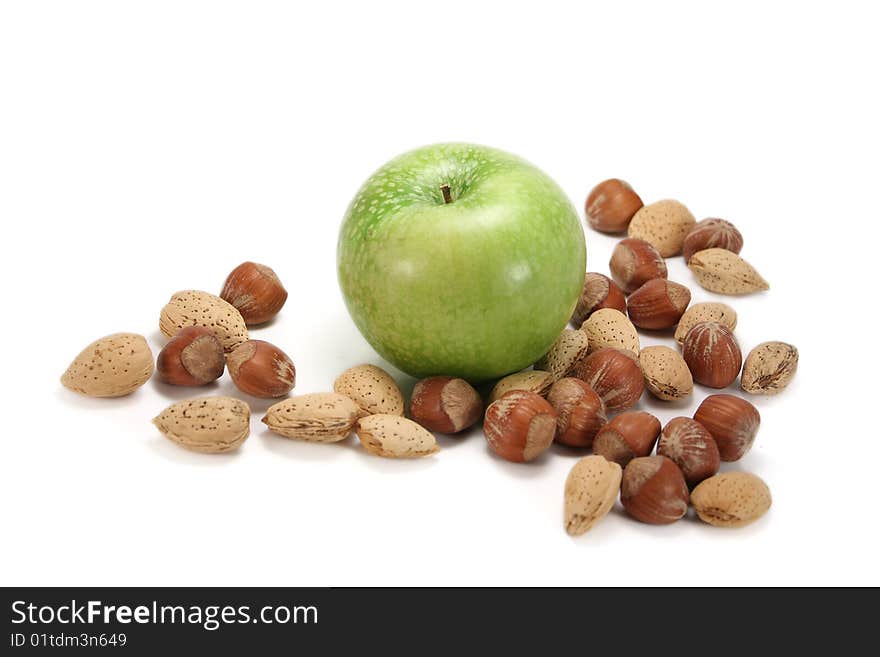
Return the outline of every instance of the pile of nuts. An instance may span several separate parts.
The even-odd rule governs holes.
[[[281,349],[265,341],[249,339],[248,328],[270,321],[284,306],[288,294],[271,268],[247,261],[231,272],[219,296],[191,289],[174,294],[160,313],[160,330],[170,339],[155,360],[144,337],[129,332],[105,336],[83,349],[62,377],[63,386],[94,398],[129,395],[153,376],[170,385],[197,387],[216,381],[227,369],[235,385],[248,396],[282,399],[270,407],[261,421],[279,436],[319,443],[339,442],[356,433],[365,451],[385,458],[425,457],[440,450],[434,434],[458,434],[480,422],[490,449],[504,460],[519,463],[533,461],[555,443],[577,450],[593,450],[572,467],[564,486],[564,528],[573,535],[587,531],[610,511],[618,497],[629,516],[650,524],[669,524],[685,516],[692,505],[700,519],[715,526],[738,527],[760,518],[771,505],[770,491],[759,477],[743,472],[718,472],[722,462],[738,461],[751,449],[761,420],[758,411],[748,400],[725,392],[705,397],[693,417],[675,417],[664,425],[649,412],[633,409],[646,389],[658,399],[671,402],[689,397],[697,384],[723,390],[741,376],[741,390],[754,395],[776,394],[786,387],[797,369],[798,350],[783,342],[763,342],[743,357],[735,333],[737,313],[725,303],[691,303],[691,292],[685,285],[667,280],[666,258],[682,254],[700,286],[719,294],[745,294],[769,288],[757,271],[738,255],[744,240],[734,225],[721,219],[696,220],[683,204],[669,199],[646,206],[627,183],[612,178],[594,187],[585,204],[588,223],[600,232],[629,232],[614,249],[609,265],[611,277],[589,271],[571,321],[576,328],[566,328],[532,369],[508,375],[494,385],[486,402],[467,380],[441,375],[417,381],[408,404],[400,388],[387,371],[369,363],[349,368],[335,380],[332,391],[286,397],[295,386],[295,365]],[[152,420],[162,434],[180,446],[200,453],[223,453],[239,448],[249,435],[250,410],[246,401],[208,395],[173,403]],[[680,350],[665,345],[641,348],[638,330],[668,331]]]
[[[256,398],[286,398],[270,407],[262,421],[274,432],[282,436],[315,442],[336,442],[348,438],[355,429],[366,451],[385,457],[419,457],[438,451],[435,436],[420,424],[404,417],[404,395],[390,374],[375,365],[358,365],[341,374],[334,383],[334,391],[287,397],[295,385],[296,371],[293,362],[277,345],[249,338],[248,329],[273,319],[287,300],[287,292],[272,268],[246,261],[230,272],[219,296],[202,291],[188,290],[175,293],[160,313],[159,328],[170,339],[155,359],[143,335],[122,333],[102,337],[80,351],[60,380],[65,387],[84,395],[95,397],[119,397],[132,393],[155,375],[168,385],[198,387],[212,383],[228,371],[233,382],[240,391]],[[226,396],[204,396],[180,401],[167,407],[152,421],[163,435],[183,448],[202,453],[223,453],[238,449],[250,434],[250,406],[244,401]],[[458,432],[480,420],[483,403],[473,388],[461,379],[439,378],[416,386],[413,409],[426,413],[418,418],[435,431]]]
[[[234,269],[227,278],[219,296],[196,290],[176,292],[160,312],[159,326],[162,333],[170,338],[155,360],[145,337],[132,333],[112,334],[96,340],[79,353],[61,378],[63,386],[81,394],[94,397],[120,397],[131,393],[144,384],[155,374],[162,383],[176,386],[199,387],[208,385],[228,371],[235,386],[246,394],[260,398],[284,397],[294,388],[296,374],[293,362],[281,349],[266,341],[249,339],[248,328],[267,322],[280,311],[287,299],[287,292],[272,268],[246,261]],[[190,450],[207,453],[229,452],[240,446],[249,435],[250,408],[246,402],[229,397],[209,396],[185,400],[169,406],[153,420],[164,436]]]
[[[786,387],[797,370],[798,350],[785,342],[765,342],[754,347],[744,360],[734,332],[738,318],[733,308],[720,302],[691,304],[691,292],[685,285],[667,280],[666,258],[682,254],[699,285],[717,294],[740,295],[768,289],[768,284],[752,266],[738,255],[744,244],[740,231],[730,222],[715,217],[698,222],[683,204],[671,199],[645,205],[630,185],[614,178],[596,185],[586,200],[586,219],[594,229],[608,233],[628,233],[615,247],[609,263],[611,278],[595,272],[586,273],[583,290],[571,320],[578,330],[567,329],[537,366],[555,376],[547,395],[557,413],[557,442],[592,447],[593,455],[581,459],[570,471],[565,488],[565,527],[570,534],[582,534],[609,512],[618,493],[627,514],[645,523],[668,524],[685,516],[691,504],[700,519],[715,526],[738,527],[754,522],[770,508],[770,490],[758,476],[743,472],[719,472],[721,462],[739,461],[752,447],[760,422],[758,410],[747,400],[731,394],[711,394],[702,401],[693,418],[675,417],[661,427],[659,419],[644,411],[631,410],[645,389],[662,401],[687,399],[696,383],[714,389],[728,388],[740,376],[742,391],[757,395],[776,394]],[[681,351],[662,345],[640,348],[638,329],[672,331]],[[588,393],[578,397],[569,381],[581,382],[605,404],[598,407]],[[582,352],[574,355],[570,347],[575,331],[588,335]],[[574,416],[582,432],[573,444],[569,424]],[[565,386],[568,393],[553,395],[558,386]]]

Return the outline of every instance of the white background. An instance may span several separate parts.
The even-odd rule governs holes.
[[[2,413],[0,582],[7,585],[767,584],[878,584],[876,372],[878,116],[876,19],[867,3],[598,3],[351,3],[177,2],[7,2],[0,8],[0,223],[3,227]],[[159,350],[158,311],[174,291],[193,287],[217,293],[229,269],[248,258],[273,266],[291,293],[280,319],[252,336],[276,342],[297,364],[297,393],[328,390],[339,371],[361,362],[381,362],[359,335],[345,312],[335,277],[335,242],[341,216],[359,184],[384,161],[416,145],[445,140],[474,141],[517,152],[556,178],[580,210],[591,185],[611,175],[628,179],[646,201],[678,197],[698,215],[730,218],[746,236],[743,253],[771,283],[770,292],[734,300],[744,353],[759,341],[780,339],[799,346],[802,365],[794,383],[778,398],[756,400],[764,419],[755,448],[738,466],[759,473],[774,491],[772,512],[751,528],[725,532],[689,519],[667,527],[649,527],[627,518],[619,507],[589,534],[573,539],[562,530],[562,486],[576,455],[555,449],[531,465],[512,465],[490,455],[480,432],[442,442],[436,458],[399,462],[367,456],[354,438],[338,446],[303,444],[270,435],[258,421],[268,403],[253,400],[252,436],[235,456],[205,456],[184,452],[159,435],[149,420],[171,401],[202,392],[149,383],[128,399],[91,401],[64,390],[57,381],[73,355],[95,338],[116,331],[141,332]],[[605,272],[614,239],[587,230],[588,269]],[[642,400],[662,421],[694,410],[707,390],[698,387],[690,403],[677,406]],[[695,301],[709,300],[678,258],[669,261],[670,278],[692,286]],[[226,377],[211,392],[237,394]]]

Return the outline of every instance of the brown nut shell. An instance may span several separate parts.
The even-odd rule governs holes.
[[[772,503],[770,491],[765,482],[755,475],[744,472],[726,472],[707,479],[695,488],[691,495],[691,501],[700,519],[714,526],[735,528],[748,525],[763,516],[769,509]]]
[[[633,292],[649,280],[657,278],[667,278],[668,273],[666,262],[656,248],[648,242],[641,239],[627,238],[620,241],[615,247],[609,262],[610,271],[613,279],[626,294]]]
[[[718,447],[721,460],[727,462],[737,461],[751,449],[760,424],[760,414],[752,404],[742,398],[727,394],[714,394],[705,398],[694,414],[694,419],[704,426],[712,435]]]
[[[525,462],[533,460],[550,447],[554,439],[556,428],[557,413],[547,400],[533,392],[525,390],[511,390],[489,405],[486,411],[484,421],[484,433],[489,446],[497,455],[511,462]]]
[[[743,238],[740,232],[731,222],[717,218],[707,218],[695,224],[688,232],[683,242],[682,254],[686,263],[694,253],[710,248],[722,248],[738,255],[743,245]]]
[[[647,456],[652,452],[661,430],[661,423],[656,417],[646,411],[626,411],[614,417],[598,431],[593,442],[593,453],[624,466],[634,458]]]
[[[798,364],[799,356],[797,348],[790,344],[776,341],[762,343],[751,350],[746,358],[743,368],[741,384],[742,389],[751,394],[774,395],[786,388],[796,373]]]
[[[689,491],[684,477],[678,466],[666,456],[648,456],[635,458],[628,463],[623,473],[621,488],[621,503],[628,514],[642,522],[661,525],[673,523],[688,514]]]
[[[690,370],[695,382],[714,388],[724,388],[733,383],[739,374],[742,364],[742,355],[738,344],[732,332],[724,325],[713,322],[703,322],[695,325],[687,334],[682,349],[682,355]]]
[[[547,396],[547,400],[558,413],[555,442],[572,447],[590,447],[596,434],[606,421],[604,404],[598,394],[589,386],[579,379],[572,377],[565,377],[554,383]]]
[[[676,324],[684,313],[691,299],[691,294],[688,288],[680,284],[664,279],[652,279],[644,284],[631,294],[627,301],[627,308],[630,319],[635,326],[645,329],[657,330],[670,328]]]
[[[287,300],[288,294],[277,275],[270,267],[254,262],[244,262],[233,270],[226,280],[219,296],[238,310],[248,326],[258,325],[267,322],[279,312]]]
[[[225,366],[224,350],[220,341],[211,330],[198,326],[191,326],[183,329],[174,336],[159,353],[156,366],[157,378],[167,384],[185,386],[200,386],[208,384],[222,376]]]
[[[632,353],[612,348],[605,348],[592,353],[576,365],[572,374],[583,381],[599,394],[605,405],[606,412],[615,413],[629,408],[637,403],[644,390],[644,378],[637,360]]]
[[[657,448],[657,454],[671,459],[682,471],[688,484],[692,486],[718,472],[720,465],[720,454],[713,437],[705,427],[693,419],[684,417],[676,417],[668,422],[661,433]]]
[[[600,183],[593,188],[586,199],[585,210],[587,221],[592,228],[599,231],[609,233],[617,233],[625,231],[634,214],[643,206],[642,200],[627,182],[620,179],[609,179]]]
[[[622,312],[626,312],[626,299],[623,292],[617,284],[605,275],[594,272],[586,272],[584,284],[574,312],[571,319],[572,324],[579,327],[594,312],[606,308],[611,308]]]
[[[272,398],[284,396],[295,387],[295,368],[293,362],[282,350],[268,342],[260,340],[247,340],[227,356],[227,365],[234,384],[242,391],[253,396],[263,398]]]
[[[410,401],[410,415],[413,420],[429,430],[445,434],[453,434],[458,433],[472,426],[481,418],[483,410],[483,402],[477,391],[464,379],[445,376],[438,376],[424,379],[416,383],[413,389]]]

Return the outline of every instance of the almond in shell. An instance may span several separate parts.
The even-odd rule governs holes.
[[[615,309],[607,308],[594,312],[583,324],[580,329],[587,334],[589,343],[588,350],[590,354],[602,348],[615,348],[625,350],[637,355],[640,350],[639,336],[635,327],[625,314]]]
[[[167,337],[174,337],[178,331],[188,326],[201,326],[212,331],[222,343],[225,352],[229,353],[248,339],[248,332],[244,319],[236,308],[219,297],[206,292],[194,290],[176,292],[160,312],[160,329]]]
[[[580,459],[572,468],[565,483],[564,494],[564,523],[567,533],[573,536],[585,533],[610,512],[617,497],[621,482],[622,470],[619,465],[597,455],[592,455]]]
[[[741,386],[743,390],[752,394],[773,395],[778,393],[787,387],[797,371],[799,356],[797,348],[790,344],[777,341],[772,341],[759,344],[747,355],[742,371]]]
[[[216,396],[191,399],[178,402],[168,407],[153,420],[153,424],[170,440],[189,450],[204,453],[222,453],[237,449],[249,435],[250,410],[245,402],[229,397]]]
[[[685,205],[676,200],[666,199],[644,206],[635,213],[628,227],[628,237],[642,239],[653,245],[663,257],[669,257],[681,253],[685,238],[696,223],[695,218]]]
[[[334,392],[347,396],[360,406],[365,414],[386,414],[404,416],[405,403],[403,394],[395,381],[386,371],[376,365],[368,364],[362,364],[348,369],[337,377],[333,387]]]
[[[356,431],[361,443],[366,450],[374,455],[391,458],[414,458],[428,456],[439,451],[434,435],[414,421],[393,414],[374,414],[358,420]]]
[[[569,329],[565,329],[553,344],[545,355],[535,363],[534,369],[548,372],[553,376],[553,380],[556,381],[568,375],[577,362],[587,355],[589,344],[589,338],[584,331]]]
[[[764,515],[770,508],[772,500],[769,488],[763,480],[751,473],[734,471],[718,474],[703,481],[692,492],[691,501],[700,519],[712,525],[720,527],[740,527],[750,524]]]
[[[355,402],[346,396],[336,393],[325,392],[301,395],[286,399],[269,407],[262,421],[272,431],[282,436],[311,442],[326,443],[338,442],[347,438],[352,432],[363,411]]]
[[[730,251],[719,248],[710,248],[694,253],[688,261],[688,265],[700,285],[707,290],[721,294],[732,295],[741,295],[769,289],[769,284],[752,266],[738,255]]]
[[[661,400],[670,401],[680,400],[690,395],[693,390],[693,380],[692,375],[685,361],[677,351],[665,346],[656,345],[644,348],[639,355],[639,363],[641,367],[647,389],[655,396]]]
[[[545,397],[555,380],[554,376],[549,372],[541,370],[527,370],[529,371],[518,372],[507,376],[498,381],[491,391],[489,399],[490,404],[498,400],[505,394],[513,390],[525,390],[539,395]]]
[[[129,394],[144,384],[152,375],[154,368],[152,352],[144,337],[134,333],[116,333],[101,338],[90,344],[78,354],[61,377],[61,382],[66,388],[87,396],[96,397],[121,397]]]

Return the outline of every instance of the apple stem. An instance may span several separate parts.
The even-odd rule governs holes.
[[[440,187],[443,197],[445,204],[449,204],[453,201],[449,184],[444,184]]]

